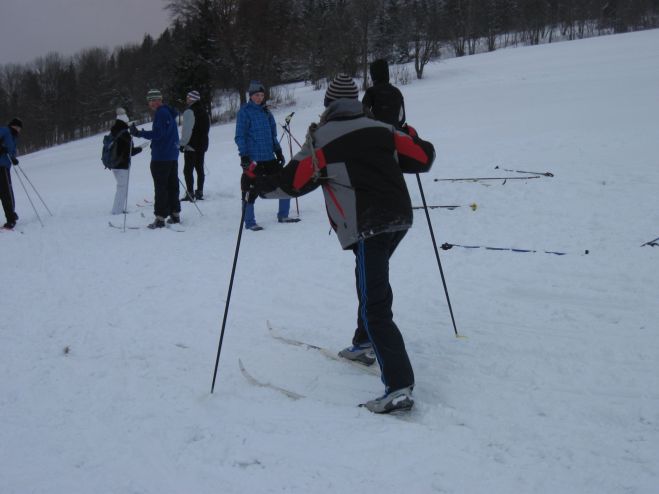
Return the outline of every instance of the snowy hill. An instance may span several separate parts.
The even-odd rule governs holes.
[[[239,224],[239,169],[232,124],[212,127],[203,218],[189,202],[182,210],[185,232],[111,229],[107,227],[115,180],[99,163],[101,135],[21,157],[21,166],[54,212],[51,218],[36,202],[46,227],[41,227],[15,177],[20,232],[1,232],[0,407],[0,491],[4,493],[389,493],[653,493],[659,491],[659,306],[658,249],[639,246],[659,235],[659,90],[659,30],[509,50],[444,61],[426,68],[426,78],[403,87],[409,122],[437,148],[438,160],[422,181],[429,205],[478,205],[478,209],[430,210],[437,242],[538,250],[534,253],[456,248],[440,253],[459,332],[468,338],[455,338],[423,210],[415,213],[415,224],[393,258],[391,269],[395,318],[404,336],[416,375],[415,408],[407,417],[377,416],[356,405],[383,392],[378,377],[271,337],[265,322],[270,320],[279,336],[298,339],[336,351],[350,342],[356,317],[352,253],[342,251],[327,224],[321,192],[300,198],[300,224],[276,224],[276,201],[256,201],[256,216],[265,231],[243,233],[215,394],[209,393]],[[128,225],[146,225],[152,214],[135,204],[153,196],[147,153],[136,156],[131,174]],[[299,141],[322,110],[322,92],[295,85],[296,107],[275,111],[278,123],[293,109],[292,131]],[[555,177],[478,183],[433,181],[439,178],[525,176],[500,169],[551,171]],[[273,389],[250,384],[239,370],[238,359],[255,378],[306,396],[295,401]],[[415,205],[422,204],[414,175],[407,180]]]

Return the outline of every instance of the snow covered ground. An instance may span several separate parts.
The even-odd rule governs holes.
[[[107,225],[113,197],[114,179],[100,164],[101,135],[21,157],[21,165],[54,213],[51,218],[34,197],[46,227],[41,227],[15,177],[20,231],[0,233],[0,301],[0,491],[4,493],[335,493],[339,492],[488,493],[659,493],[659,248],[639,246],[659,235],[659,30],[629,34],[499,51],[429,65],[424,79],[403,87],[410,123],[438,149],[436,165],[422,180],[429,205],[478,204],[478,209],[433,209],[430,213],[438,242],[558,251],[567,255],[454,248],[440,253],[459,332],[468,338],[455,338],[424,214],[417,210],[415,224],[391,262],[395,317],[404,335],[416,375],[415,409],[406,416],[377,416],[356,405],[383,392],[378,377],[270,337],[266,324],[269,319],[279,335],[338,350],[350,342],[356,315],[352,253],[342,251],[328,227],[320,191],[299,199],[300,224],[278,225],[275,201],[257,201],[256,212],[264,232],[244,232],[214,395],[209,393],[239,224],[239,169],[232,124],[212,127],[203,218],[189,202],[182,207],[185,232],[111,229]],[[292,133],[300,140],[322,109],[322,93],[297,84],[295,106],[274,111],[278,123],[293,110]],[[147,152],[135,158],[131,176],[128,225],[146,225],[152,214],[135,204],[153,195]],[[435,178],[524,176],[496,168],[553,172],[556,177],[488,183],[434,182]],[[248,382],[239,370],[238,358],[254,377],[306,396],[298,401]],[[414,175],[407,181],[415,205],[422,204]]]

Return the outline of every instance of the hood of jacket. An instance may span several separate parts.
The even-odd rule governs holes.
[[[328,121],[342,119],[347,119],[359,117],[364,115],[363,104],[357,99],[342,98],[331,102],[322,115],[321,115],[320,120],[321,124]]]
[[[371,63],[369,71],[374,84],[381,83],[385,83],[389,82],[389,69],[388,64],[385,60],[381,59],[375,61]]]

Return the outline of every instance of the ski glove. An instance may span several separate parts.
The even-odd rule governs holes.
[[[281,150],[280,150],[275,151],[275,152],[278,164],[283,167],[286,163],[285,159]]]
[[[243,174],[253,181],[256,177],[255,170],[257,166],[257,163],[252,161],[248,166],[244,166],[243,169]]]
[[[407,134],[412,137],[418,137],[418,134],[415,128],[407,124],[404,124],[401,130]]]
[[[240,156],[241,160],[240,165],[243,169],[245,169],[250,166],[251,161],[250,157],[246,155],[242,155]]]
[[[132,136],[136,137],[139,136],[140,130],[136,127],[135,123],[132,123],[129,130],[131,135]]]
[[[13,165],[17,165],[19,164],[19,160],[14,156],[12,155],[11,154],[10,159]]]
[[[8,151],[6,147],[2,145],[0,145],[0,156],[5,154]]]

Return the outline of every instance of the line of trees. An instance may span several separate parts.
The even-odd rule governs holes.
[[[394,63],[413,62],[416,77],[421,78],[426,65],[444,51],[459,56],[516,44],[530,44],[651,28],[659,26],[659,0],[172,0],[166,5],[172,17],[171,26],[156,39],[146,35],[141,44],[124,45],[111,51],[105,48],[87,49],[70,58],[51,53],[26,64],[0,66],[0,123],[19,115],[25,123],[21,152],[27,152],[106,131],[113,120],[115,107],[124,106],[134,120],[147,120],[148,112],[144,96],[149,88],[161,88],[170,103],[181,104],[189,89],[197,89],[207,103],[218,90],[236,91],[243,103],[250,78],[259,78],[267,87],[284,82],[305,80],[320,88],[325,79],[341,71],[360,77],[366,87],[368,62],[376,58],[385,58]]]

